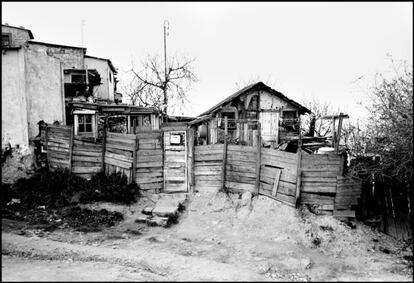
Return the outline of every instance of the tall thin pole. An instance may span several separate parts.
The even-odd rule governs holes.
[[[163,90],[164,94],[164,100],[166,120],[167,122],[167,111],[168,107],[167,90],[167,59],[166,42],[166,38],[168,34],[169,26],[169,22],[170,21],[166,20],[164,22],[164,63],[165,71],[164,76],[165,74],[164,82],[164,86]]]

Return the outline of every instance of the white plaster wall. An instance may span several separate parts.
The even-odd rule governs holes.
[[[2,148],[9,143],[14,147],[18,145],[21,147],[27,147],[29,143],[28,138],[27,112],[25,90],[25,76],[24,49],[17,50],[6,50],[2,52],[2,103]]]
[[[105,60],[98,59],[85,57],[85,65],[90,69],[96,69],[99,73],[101,77],[101,85],[96,87],[95,88],[95,97],[101,99],[109,99],[110,101],[114,101],[114,76],[113,72],[109,66],[108,62]],[[110,73],[112,77],[112,80],[109,79]]]
[[[41,120],[43,120],[47,123],[52,123],[55,121],[64,122],[64,101],[62,91],[63,77],[60,60],[51,56],[46,55],[44,52],[29,49],[26,53],[26,86],[27,108],[27,116],[29,128],[29,138],[34,137],[38,134],[38,127],[37,123]]]

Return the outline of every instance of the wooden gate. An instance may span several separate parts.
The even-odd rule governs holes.
[[[141,190],[156,192],[160,192],[163,188],[163,153],[161,139],[162,141],[162,132],[158,130],[153,130],[151,131],[142,131],[135,135],[137,136],[138,144],[136,166],[136,183],[140,186]]]
[[[47,157],[49,169],[53,171],[60,167],[65,168],[71,170],[72,153],[73,135],[73,130],[72,126],[56,125],[48,125],[46,129],[46,139]]]
[[[185,130],[168,130],[164,132],[164,192],[170,193],[173,192],[187,192],[187,138]]]

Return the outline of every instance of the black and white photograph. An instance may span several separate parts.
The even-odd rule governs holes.
[[[265,281],[288,282],[413,282],[413,2],[208,2],[70,1],[40,2],[1,1],[2,38],[1,81],[1,281],[91,281],[132,282],[136,281],[205,282]]]

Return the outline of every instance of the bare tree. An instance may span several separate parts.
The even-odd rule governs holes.
[[[133,97],[133,101],[139,105],[155,107],[159,109],[165,114],[171,114],[172,110],[181,109],[188,103],[187,94],[188,89],[192,83],[196,82],[197,78],[192,69],[192,65],[195,59],[190,60],[184,57],[180,59],[174,57],[168,60],[166,71],[158,55],[152,56],[148,55],[147,59],[141,63],[141,68],[138,72],[134,69],[133,63],[130,71],[133,75],[133,79],[130,83],[129,96]]]
[[[302,127],[305,131],[311,128],[312,119],[314,122],[314,132],[316,136],[320,137],[324,137],[331,133],[332,129],[332,121],[330,120],[322,119],[322,117],[336,113],[339,113],[339,111],[334,109],[330,103],[326,102],[319,101],[317,98],[313,97],[312,99],[308,99],[303,102],[304,106],[311,110],[312,114],[305,117],[302,122]]]

